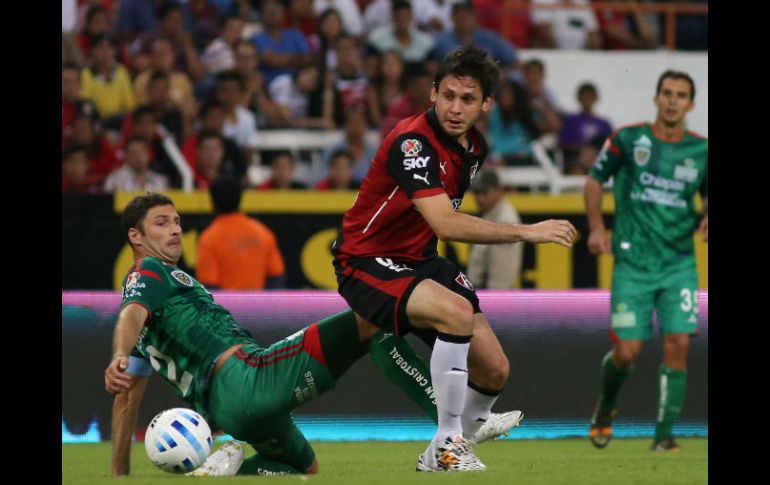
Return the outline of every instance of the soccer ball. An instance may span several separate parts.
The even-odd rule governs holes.
[[[155,416],[148,426],[144,441],[147,454],[151,461],[158,467],[164,471],[172,473],[186,473],[196,469],[207,459],[211,450],[212,440],[210,426],[200,415],[191,409],[181,408],[172,408],[164,411]]]

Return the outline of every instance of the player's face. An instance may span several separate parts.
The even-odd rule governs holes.
[[[129,231],[129,237],[135,248],[140,253],[144,256],[153,256],[163,261],[175,264],[180,258],[182,254],[182,237],[181,219],[174,207],[170,205],[152,207],[147,213],[142,223],[143,231],[133,227]]]
[[[664,79],[659,92],[655,97],[654,100],[658,110],[658,119],[668,126],[672,127],[683,123],[686,116],[694,107],[694,103],[691,97],[691,88],[689,82],[684,79],[677,79],[667,78]]]
[[[431,90],[431,101],[435,103],[438,120],[441,126],[450,136],[461,137],[476,123],[482,112],[487,112],[491,102],[491,97],[483,98],[480,84],[472,77],[458,77],[451,75],[444,77],[437,89]]]

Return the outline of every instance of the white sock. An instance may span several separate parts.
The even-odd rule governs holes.
[[[463,432],[461,417],[463,413],[468,380],[467,365],[467,359],[470,343],[470,336],[457,336],[440,333],[435,342],[430,361],[430,371],[436,398],[438,421],[438,428],[434,441],[441,443],[448,437],[454,436]]]
[[[470,387],[466,392],[465,403],[462,418],[463,433],[466,438],[471,438],[486,421],[490,414],[493,406],[499,396],[499,393],[493,396],[482,393]]]

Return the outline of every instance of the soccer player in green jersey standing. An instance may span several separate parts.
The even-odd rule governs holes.
[[[258,344],[249,332],[238,325],[228,311],[216,303],[210,293],[196,280],[176,266],[182,254],[180,217],[171,200],[163,195],[150,193],[132,199],[123,213],[123,228],[137,260],[124,279],[122,304],[113,338],[113,358],[105,371],[105,388],[115,395],[112,417],[112,475],[128,475],[131,441],[148,376],[154,368],[174,389],[175,393],[206,418],[213,431],[220,428],[237,439],[248,443],[259,452],[244,460],[242,444],[231,441],[216,451],[193,475],[257,475],[317,473],[318,462],[311,447],[289,415],[291,410],[333,388],[337,379],[359,358],[370,351],[378,367],[436,422],[436,411],[429,387],[398,374],[394,361],[384,358],[382,352],[392,348],[425,376],[430,376],[427,366],[405,340],[360,328],[351,310],[327,317],[265,348]],[[491,416],[473,437],[477,443],[504,434],[519,422],[521,412],[513,411]]]
[[[679,416],[686,390],[689,341],[698,329],[697,276],[692,235],[697,228],[708,241],[707,185],[708,140],[685,129],[685,117],[694,108],[695,86],[690,76],[683,72],[667,70],[660,76],[654,101],[658,111],[655,122],[623,127],[607,139],[585,185],[584,196],[590,229],[588,247],[593,254],[612,253],[614,257],[611,297],[611,332],[612,348],[602,360],[602,389],[591,421],[590,440],[598,448],[606,447],[612,435],[612,420],[617,414],[617,396],[622,383],[630,374],[642,348],[642,342],[650,339],[652,332],[652,311],[656,310],[663,338],[663,361],[658,371],[659,393],[657,419],[652,450],[657,451],[679,451],[672,433],[673,426]],[[603,222],[601,210],[602,184],[614,176],[615,222],[611,243]],[[700,192],[706,214],[701,218],[696,214],[694,199],[696,192]]]

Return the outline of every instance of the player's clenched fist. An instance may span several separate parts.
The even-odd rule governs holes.
[[[572,247],[577,232],[573,225],[567,220],[547,220],[539,223],[527,226],[527,230],[524,234],[524,240],[533,243],[542,243],[553,242],[566,247]]]
[[[113,360],[108,366],[105,371],[105,386],[107,391],[113,394],[117,394],[129,389],[131,378],[125,371],[128,367],[128,357],[120,357]]]
[[[610,239],[605,231],[601,229],[591,230],[587,244],[590,252],[595,255],[611,253],[611,246]]]

